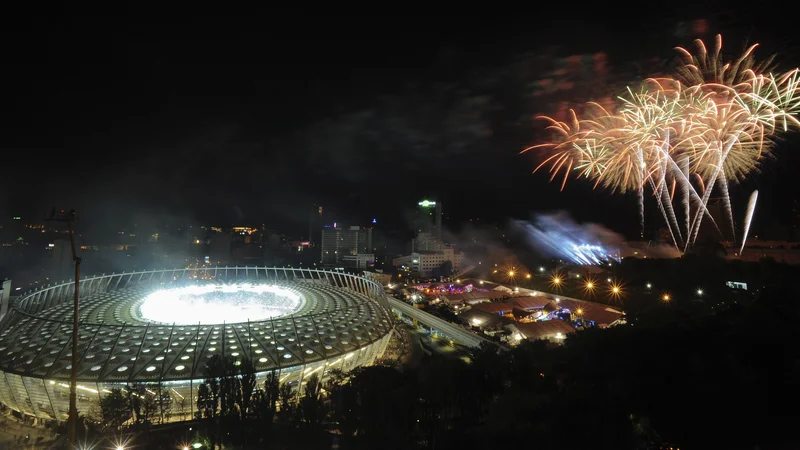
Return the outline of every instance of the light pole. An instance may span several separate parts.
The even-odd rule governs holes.
[[[74,223],[77,218],[77,214],[75,210],[71,210],[66,214],[63,209],[59,214],[53,208],[50,217],[45,220],[67,222],[72,255],[73,260],[75,264],[75,270],[73,315],[71,369],[70,378],[69,408],[68,415],[68,444],[70,449],[76,448],[77,441],[76,432],[76,428],[78,416],[77,407],[77,381],[78,355],[79,302],[80,274],[81,258],[77,256],[76,246],[74,232]]]

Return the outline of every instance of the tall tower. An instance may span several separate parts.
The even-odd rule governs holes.
[[[438,241],[442,242],[442,202],[436,202],[435,213],[436,213],[435,222],[435,235]]]
[[[439,239],[441,239],[442,233],[442,203],[425,199],[419,202],[418,221],[415,232],[426,232],[430,233]]]
[[[322,220],[323,208],[321,205],[313,204],[309,212],[309,227],[307,239],[312,245],[319,245],[321,238]]]
[[[443,247],[442,234],[442,203],[425,199],[419,202],[415,227],[415,236],[412,242],[412,251],[423,250],[439,250]]]

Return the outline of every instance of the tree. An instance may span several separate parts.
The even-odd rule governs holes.
[[[179,396],[176,402],[179,410],[182,417],[182,420],[185,420],[185,416],[184,418],[186,407],[189,406],[189,400],[188,398],[184,396]]]
[[[322,409],[322,403],[321,390],[322,384],[318,375],[314,374],[307,379],[303,397],[301,400],[301,405],[303,417],[309,426],[314,427],[319,423]]]
[[[264,389],[265,399],[273,413],[275,412],[277,408],[276,406],[279,399],[280,393],[279,394],[280,388],[279,377],[275,371],[272,371],[267,377],[264,384]]]
[[[222,356],[217,354],[210,358],[206,364],[205,371],[206,377],[205,382],[209,387],[213,399],[219,403],[219,415],[225,417],[229,417],[237,414],[237,404],[242,402],[238,399],[241,396],[240,381],[237,375],[238,371],[236,367],[235,361],[232,356]]]
[[[135,423],[143,423],[143,411],[142,413],[143,402],[146,394],[146,390],[144,385],[137,383],[133,383],[127,387],[127,398],[130,410],[133,416]]]
[[[197,412],[198,418],[212,418],[216,416],[217,403],[213,393],[207,383],[203,383],[198,387],[197,408]]]
[[[254,410],[255,414],[260,420],[269,424],[273,421],[275,415],[277,403],[279,399],[279,382],[276,373],[273,371],[268,374],[264,383],[264,388],[256,392],[251,401],[251,408]]]
[[[110,392],[100,400],[100,406],[103,423],[107,428],[118,429],[124,423],[131,418],[131,412],[129,400],[123,393],[121,389],[116,388],[112,388]]]
[[[438,271],[441,276],[448,277],[452,275],[453,273],[453,266],[452,261],[448,260],[446,261],[445,261],[439,266]]]
[[[255,368],[252,362],[249,358],[243,358],[240,365],[241,381],[241,402],[240,406],[241,416],[243,419],[247,417],[250,412],[251,406],[251,401],[255,387],[257,382],[255,372]]]
[[[294,415],[296,394],[292,387],[289,383],[285,383],[280,386],[278,394],[280,399],[280,410],[279,419],[284,423],[289,423]]]
[[[159,408],[159,404],[158,400],[155,395],[146,392],[142,399],[142,403],[141,412],[142,416],[140,422],[143,423],[148,424],[152,423],[153,418],[158,412]]]
[[[157,390],[159,396],[158,400],[160,415],[160,423],[163,423],[165,419],[165,415],[168,418],[172,407],[172,398],[169,389],[164,389],[163,385],[160,382],[158,385],[158,392]]]

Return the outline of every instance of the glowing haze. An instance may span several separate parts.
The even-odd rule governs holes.
[[[591,224],[579,225],[568,215],[564,213],[536,216],[534,222],[520,221],[514,221],[513,225],[523,232],[531,245],[544,255],[551,257],[559,258],[574,264],[585,265],[599,264],[609,260],[619,260],[619,249],[613,245],[609,246],[611,240],[619,241],[616,234],[599,225]],[[603,239],[609,236],[613,239]]]
[[[182,324],[206,324],[237,323],[262,320],[292,314],[304,304],[302,297],[292,290],[272,285],[255,285],[251,284],[223,285],[207,284],[155,291],[146,297],[140,307],[140,313],[143,319],[154,322]]]
[[[578,223],[566,212],[561,211],[556,213],[536,215],[532,221],[512,220],[512,226],[523,233],[529,244],[541,254],[548,257],[561,259],[572,264],[585,265],[592,265],[619,259],[625,255],[634,255],[636,250],[645,252],[653,258],[674,258],[681,255],[673,246],[649,243],[645,248],[635,248],[626,242],[624,236],[597,223]]]

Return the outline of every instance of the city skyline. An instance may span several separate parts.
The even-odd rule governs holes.
[[[492,40],[470,37],[475,22],[444,26],[423,20],[417,37],[401,42],[382,33],[369,49],[357,44],[353,33],[343,33],[326,45],[341,49],[336,59],[324,59],[325,73],[305,70],[317,65],[296,55],[322,44],[313,37],[300,41],[284,40],[286,47],[271,57],[251,55],[267,32],[231,36],[214,46],[185,42],[181,32],[198,32],[205,22],[152,23],[146,37],[124,30],[113,31],[107,44],[91,43],[92,30],[103,30],[104,24],[62,23],[53,29],[71,30],[67,40],[83,49],[75,55],[11,56],[23,70],[11,74],[25,88],[13,95],[19,112],[4,122],[0,144],[14,155],[6,162],[6,182],[19,188],[3,190],[0,209],[13,215],[40,216],[52,207],[80,209],[84,227],[129,225],[143,218],[222,225],[238,223],[263,224],[284,232],[307,228],[307,208],[319,203],[346,222],[365,222],[376,216],[382,223],[405,228],[408,213],[419,198],[436,197],[448,205],[444,224],[453,227],[472,218],[501,223],[549,210],[569,209],[577,221],[597,221],[633,238],[637,211],[628,199],[615,199],[601,193],[563,192],[529,172],[534,159],[516,153],[540,139],[530,119],[537,113],[557,114],[564,101],[576,104],[601,94],[605,85],[588,85],[584,70],[602,69],[606,75],[618,73],[625,79],[607,81],[609,86],[626,83],[648,69],[640,65],[670,65],[672,46],[691,44],[692,38],[730,30],[730,43],[740,36],[761,41],[765,55],[792,45],[763,30],[754,31],[737,22],[698,12],[663,18],[668,27],[631,27],[627,33],[647,32],[651,39],[633,47],[622,45],[626,35],[599,34],[595,40],[549,33],[570,22],[566,17],[535,31],[501,19],[481,24]],[[760,229],[762,217],[782,216],[798,192],[788,183],[797,160],[784,143],[777,151],[789,153],[787,163],[764,168],[772,175],[757,182],[762,196],[753,229]],[[573,89],[549,87],[562,69]],[[41,69],[54,64],[62,81],[50,82]],[[53,42],[56,34],[44,33],[34,41],[42,45]],[[752,188],[738,192],[730,193],[744,203]],[[228,55],[222,48],[237,48]]]

